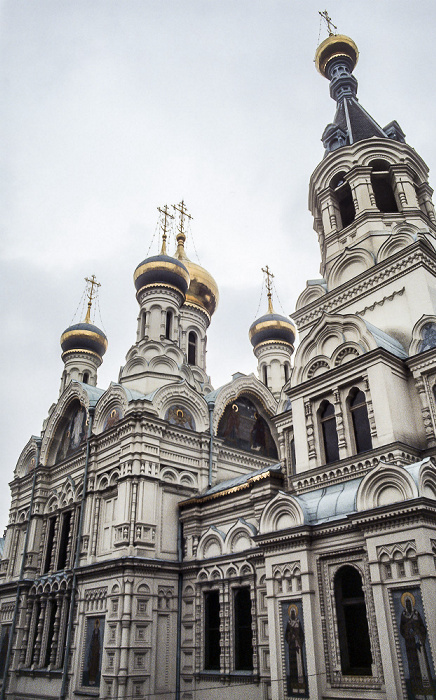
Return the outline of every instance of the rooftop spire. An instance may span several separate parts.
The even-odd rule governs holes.
[[[330,96],[338,103],[333,123],[329,124],[324,131],[322,138],[326,151],[325,155],[339,148],[371,137],[388,138],[404,142],[404,135],[397,122],[392,122],[383,129],[359,103],[357,97],[358,82],[352,73],[357,63],[359,55],[358,49],[354,41],[347,36],[333,33],[331,27],[335,28],[326,11],[320,14],[327,23],[329,36],[318,46],[315,57],[315,63],[319,72],[330,81]]]
[[[268,313],[273,315],[274,311],[272,301],[272,280],[274,277],[273,273],[269,269],[267,264],[266,267],[261,269],[263,273],[264,271],[265,277],[265,283],[267,291],[268,305]]]
[[[192,220],[192,217],[188,212],[183,199],[178,205],[173,205],[173,209],[180,214],[176,237],[177,243],[176,257],[180,260],[187,257],[184,249],[184,243],[186,239],[185,230],[185,219]]]
[[[327,30],[329,35],[330,36],[334,35],[334,31],[333,33],[332,28],[337,29],[337,26],[333,24],[331,19],[328,14],[327,10],[324,10],[324,12],[319,11],[319,14],[321,17],[325,22],[327,26]]]
[[[94,273],[91,278],[84,278],[87,283],[87,288],[86,293],[88,297],[88,302],[87,311],[84,323],[90,324],[91,322],[90,314],[93,301],[97,294],[98,289],[101,285],[97,282]],[[94,287],[96,288],[94,292]]]

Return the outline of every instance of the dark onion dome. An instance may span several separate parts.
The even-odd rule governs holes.
[[[345,35],[331,35],[321,43],[317,49],[315,57],[315,65],[319,72],[325,77],[327,77],[326,69],[328,64],[333,58],[341,57],[347,57],[351,62],[351,72],[357,63],[359,55],[358,49],[354,41]]]
[[[295,324],[288,318],[272,312],[264,315],[254,321],[249,330],[249,338],[254,348],[261,344],[269,342],[279,342],[289,344],[293,350],[296,333]]]
[[[134,283],[138,294],[144,287],[154,285],[165,285],[177,289],[184,297],[188,289],[190,277],[187,267],[180,261],[163,253],[147,258],[138,265],[134,273]]]
[[[208,316],[212,316],[218,306],[219,296],[218,285],[210,273],[198,264],[190,261],[186,255],[184,247],[185,235],[179,232],[177,236],[177,243],[176,258],[184,264],[189,272],[190,282],[188,290],[186,294],[186,303],[199,307],[207,312]]]
[[[78,351],[83,351],[90,352],[97,355],[101,360],[106,351],[108,343],[106,335],[98,327],[86,322],[82,322],[68,327],[63,333],[60,340],[61,346],[63,353]]]

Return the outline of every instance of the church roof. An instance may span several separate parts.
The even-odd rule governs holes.
[[[257,477],[268,472],[281,472],[281,464],[279,463],[274,465],[261,468],[263,469],[256,470],[234,478],[220,482],[209,488],[205,491],[199,494],[197,498],[201,499],[229,490],[247,483]]]
[[[404,359],[408,357],[407,353],[404,349],[400,342],[388,334],[364,319],[363,319],[367,328],[373,336],[378,346],[386,350],[401,359]]]

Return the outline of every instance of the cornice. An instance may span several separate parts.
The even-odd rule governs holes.
[[[283,473],[269,470],[267,471],[252,477],[242,484],[208,495],[195,497],[186,501],[179,503],[180,509],[190,505],[195,505],[211,501],[237,493],[244,490],[251,489],[255,483],[271,478],[278,478],[282,480],[282,474]]]
[[[424,265],[431,273],[436,275],[436,252],[431,250],[423,241],[419,240],[385,260],[378,263],[351,280],[328,292],[324,295],[302,308],[293,312],[292,317],[300,331],[313,324],[325,313],[336,313],[351,302],[366,296],[374,291],[383,287],[387,283],[391,283],[402,277],[405,271],[410,272],[420,265]]]

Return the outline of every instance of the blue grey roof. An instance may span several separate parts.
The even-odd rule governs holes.
[[[221,492],[243,484],[247,482],[252,478],[267,471],[280,472],[281,470],[281,466],[280,463],[275,465],[265,467],[225,481],[220,482],[200,494],[199,498]]]
[[[305,515],[305,522],[309,524],[316,524],[343,517],[349,514],[356,512],[356,497],[358,489],[363,477],[360,477],[349,481],[324,487],[295,497],[295,499],[300,505]]]
[[[383,348],[399,358],[404,359],[408,357],[407,353],[404,349],[400,342],[364,319],[363,320],[367,328],[373,336],[378,346]]]
[[[99,388],[83,382],[78,382],[85,390],[88,395],[89,401],[89,406],[95,406],[102,395],[106,391]]]

